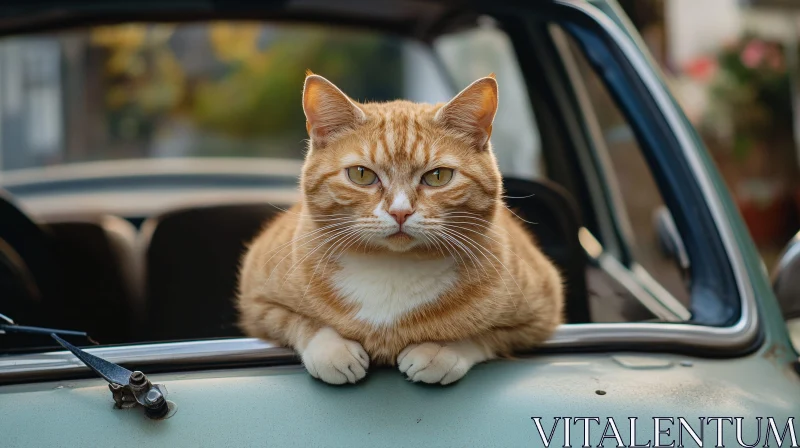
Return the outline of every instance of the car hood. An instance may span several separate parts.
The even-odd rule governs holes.
[[[756,417],[773,417],[781,430],[790,416],[796,415],[800,392],[797,376],[791,369],[777,366],[772,356],[755,354],[744,358],[719,360],[697,359],[667,355],[557,355],[493,362],[475,367],[460,383],[446,387],[412,384],[394,369],[374,369],[361,384],[342,387],[329,386],[311,378],[299,365],[174,374],[152,375],[152,381],[165,384],[178,409],[172,417],[159,421],[146,419],[141,409],[115,410],[108,386],[98,379],[0,386],[0,430],[6,446],[216,446],[449,446],[543,446],[533,417],[540,417],[546,436],[550,433],[555,417],[597,417],[601,426],[591,422],[590,444],[596,446],[609,417],[613,417],[627,446],[629,436],[628,417],[639,417],[637,442],[644,443],[653,436],[653,417],[684,417],[699,431],[698,417],[743,417],[745,440],[755,440]],[[583,445],[582,425],[572,423],[571,446]],[[729,424],[723,435],[725,442],[737,447],[735,430]],[[708,446],[715,442],[716,428],[711,424],[704,429]],[[661,428],[672,427],[671,437],[661,436],[664,444],[677,439],[676,426],[664,421]],[[557,424],[553,446],[563,446],[562,423]]]

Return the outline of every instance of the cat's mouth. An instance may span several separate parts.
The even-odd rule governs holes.
[[[399,240],[412,240],[413,238],[412,236],[407,233],[401,230],[398,231],[392,234],[387,237],[388,239]]]

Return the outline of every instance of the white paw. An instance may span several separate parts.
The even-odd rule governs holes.
[[[336,331],[330,328],[323,328],[316,333],[309,342],[301,355],[302,361],[307,370],[312,376],[330,384],[354,383],[365,377],[369,362],[369,357],[360,343],[342,338]]]
[[[417,382],[449,384],[459,380],[466,374],[475,363],[485,360],[487,356],[483,355],[480,349],[470,342],[464,342],[443,345],[436,343],[429,342],[409,345],[398,355],[397,362],[400,371],[406,374],[409,380]]]

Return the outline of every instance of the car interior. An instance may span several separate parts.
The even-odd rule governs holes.
[[[270,186],[262,185],[268,177],[240,182],[254,193],[242,198],[233,192],[227,197],[223,175],[203,186],[221,186],[218,199],[130,214],[99,209],[60,207],[59,213],[25,212],[30,198],[62,194],[64,186],[34,186],[11,182],[0,183],[0,312],[21,324],[85,331],[93,340],[105,345],[234,337],[243,337],[236,324],[235,296],[239,261],[248,243],[266,223],[297,199],[273,198]],[[564,76],[543,61],[557,61],[555,44],[543,37],[538,47],[522,42],[523,24],[506,17],[501,25],[517,46],[517,52],[552,56],[519,58],[534,109],[554,111],[535,116],[541,135],[547,179],[526,179],[509,175],[504,180],[506,204],[527,226],[543,250],[560,269],[566,284],[566,321],[570,323],[655,321],[660,320],[623,280],[603,269],[587,252],[586,243],[580,237],[582,231],[590,231],[601,239],[599,228],[605,212],[597,209],[580,153],[593,145],[575,132],[578,114],[565,89]],[[410,19],[388,18],[375,11],[356,26],[374,27],[387,22],[393,31],[429,43],[436,35],[476,26],[479,17],[468,13],[451,15],[420,7]],[[38,339],[10,334],[0,340],[0,351],[9,352],[54,346],[45,335]],[[191,188],[190,176],[164,176],[164,186]],[[291,178],[282,187],[293,189],[297,178]],[[545,24],[533,34],[547,35]],[[153,182],[142,175],[141,182]]]
[[[153,216],[121,218],[113,215],[56,216],[35,222],[21,211],[7,194],[0,198],[0,212],[9,226],[2,226],[2,241],[7,243],[0,245],[0,288],[9,292],[0,302],[4,313],[25,324],[85,331],[95,340],[104,344],[202,339],[243,336],[237,326],[234,302],[239,261],[248,243],[270,219],[290,205],[265,202],[222,203],[173,209]],[[565,278],[566,292],[566,318],[569,323],[593,322],[591,308],[597,301],[606,302],[609,295],[625,298],[626,312],[647,316],[646,310],[632,308],[636,303],[622,285],[592,267],[578,237],[582,224],[579,208],[566,190],[553,182],[505,178],[504,184],[508,205],[530,230],[545,254],[553,260]],[[13,338],[0,339],[5,350],[26,348],[47,343],[47,339]],[[593,277],[587,277],[587,271],[597,271]]]

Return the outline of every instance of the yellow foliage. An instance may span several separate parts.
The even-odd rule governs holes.
[[[113,110],[121,108],[131,101],[131,91],[126,85],[120,85],[116,86],[111,86],[106,89],[106,104]]]
[[[134,23],[121,25],[100,26],[92,28],[90,32],[90,41],[93,45],[114,48],[140,49],[144,44],[147,33],[147,25]]]
[[[263,25],[256,23],[215,22],[211,24],[209,28],[211,45],[217,58],[222,61],[228,62],[243,61],[249,60],[260,53],[258,47],[258,38],[263,29]]]

